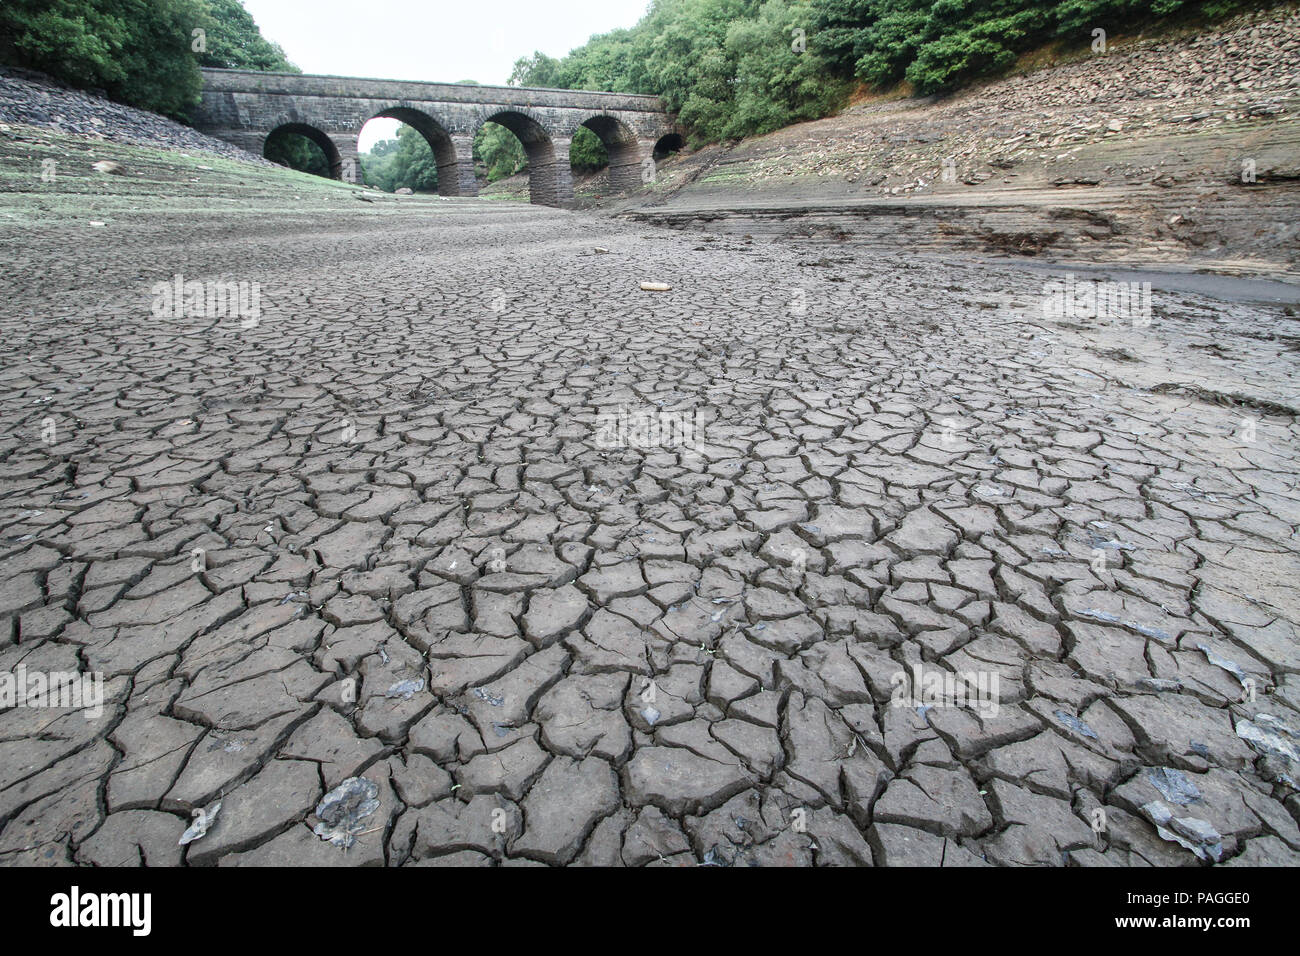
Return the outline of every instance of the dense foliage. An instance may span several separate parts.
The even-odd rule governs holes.
[[[498,123],[485,123],[478,131],[475,137],[473,155],[476,166],[483,166],[487,180],[491,182],[513,175],[525,166],[527,158],[522,144],[516,136]]]
[[[204,0],[5,0],[0,6],[0,61],[45,72],[73,86],[102,91],[122,102],[173,116],[182,116],[197,100],[201,83],[194,46],[194,29],[213,32],[217,26]]]
[[[510,81],[516,85],[660,94],[700,142],[761,133],[795,121],[824,116],[843,103],[857,82],[881,90],[906,80],[918,94],[938,93],[1011,68],[1021,54],[1055,41],[1067,48],[1089,47],[1096,27],[1110,34],[1176,17],[1219,18],[1243,8],[1271,5],[1272,0],[654,0],[638,25],[597,36],[559,60],[537,53],[517,61]]]
[[[368,153],[361,156],[362,177],[365,183],[389,192],[405,187],[424,192],[434,192],[437,188],[437,176],[436,161],[432,151],[424,137],[412,127],[403,124],[398,129],[397,138],[378,141]]]
[[[224,66],[232,69],[297,71],[277,44],[267,42],[239,0],[5,0],[0,6],[0,62],[37,70],[76,87],[101,91],[120,102],[182,119],[199,98],[199,66]]]
[[[199,54],[199,65],[207,67],[251,70],[269,72],[301,72],[298,68],[289,62],[279,44],[265,40],[253,19],[238,0],[204,0],[217,27],[209,30],[206,40],[206,52]]]
[[[239,0],[6,0],[0,8],[0,61],[43,71],[71,85],[104,92],[118,101],[182,119],[197,101],[201,83],[199,66],[299,73],[278,45],[267,41]],[[267,159],[305,171],[328,176],[329,163],[321,149],[300,135],[290,134],[271,137],[266,149]]]
[[[293,71],[282,50],[262,37],[253,20],[237,0],[5,0],[0,6],[0,62],[39,70],[73,86],[102,91],[117,101],[182,119],[197,102],[201,83],[199,66]]]
[[[412,127],[402,124],[395,139],[380,141],[361,157],[364,182],[389,192],[405,187],[418,192],[432,192],[437,190],[436,162],[432,150],[422,135]],[[527,165],[527,156],[517,136],[498,123],[487,122],[480,128],[474,140],[473,157],[478,170],[490,183],[520,172]],[[575,136],[571,148],[571,163],[576,170],[593,170],[603,167],[608,162],[606,149],[594,132],[582,127]]]

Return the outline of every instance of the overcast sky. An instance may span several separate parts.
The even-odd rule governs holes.
[[[281,44],[289,59],[306,73],[445,82],[472,80],[485,84],[506,84],[515,59],[539,50],[555,58],[584,43],[591,35],[634,25],[646,11],[648,0],[345,0],[242,0],[267,39]],[[361,146],[367,150],[376,139],[394,135],[396,121],[376,120],[367,125]]]

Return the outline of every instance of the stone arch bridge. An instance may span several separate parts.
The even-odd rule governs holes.
[[[268,136],[280,130],[304,134],[323,149],[335,178],[360,182],[358,137],[365,122],[383,116],[411,125],[427,139],[436,158],[440,194],[451,196],[477,195],[472,156],[473,137],[486,121],[496,122],[511,130],[521,140],[528,158],[532,203],[566,207],[573,199],[569,149],[573,135],[583,125],[600,137],[608,152],[611,189],[620,192],[641,184],[643,170],[652,170],[655,151],[682,145],[679,130],[657,96],[632,94],[384,80],[204,68],[202,99],[194,118],[198,130],[262,156]]]

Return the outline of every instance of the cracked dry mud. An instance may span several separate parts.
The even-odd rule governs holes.
[[[1297,635],[1296,322],[1279,308],[1156,293],[1152,325],[1037,318],[1041,275],[894,256],[685,236],[535,207],[449,203],[281,218],[155,215],[132,226],[7,228],[0,400],[0,670],[102,672],[103,714],[19,707],[0,712],[0,861],[45,864],[1199,865],[1193,845],[1235,865],[1300,863],[1293,733],[1300,728]],[[262,321],[153,317],[150,287],[174,275],[261,283]],[[696,451],[599,447],[598,412],[700,408],[704,437]],[[997,714],[892,703],[896,674],[922,668],[999,675]],[[323,795],[354,776],[375,784],[377,802],[346,849],[313,833]],[[179,847],[194,812],[222,801],[207,835]],[[640,279],[670,281],[672,293],[639,292]]]

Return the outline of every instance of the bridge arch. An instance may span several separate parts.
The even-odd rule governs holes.
[[[266,156],[267,148],[275,137],[290,134],[303,136],[321,149],[329,166],[331,179],[343,179],[343,160],[338,147],[328,135],[316,126],[296,120],[287,120],[276,125],[267,133],[262,142],[261,155]]]
[[[423,110],[398,105],[381,110],[370,117],[362,124],[362,128],[373,119],[387,118],[396,120],[413,128],[425,139],[433,153],[438,171],[438,192],[445,196],[475,195],[476,191],[473,181],[472,160],[470,156],[472,137],[456,136],[441,122]],[[469,178],[468,188],[465,180],[467,174]]]
[[[681,150],[685,147],[685,140],[679,132],[670,132],[658,138],[654,145],[652,154],[654,159],[659,160]]]
[[[642,146],[634,130],[617,117],[605,112],[587,118],[579,124],[595,133],[605,147],[608,157],[608,169],[610,188],[616,191],[636,188],[642,181],[642,165],[645,159]]]
[[[571,181],[569,177],[568,142],[564,142],[563,155],[557,158],[557,145],[541,121],[525,112],[517,110],[503,110],[484,117],[483,122],[493,122],[505,127],[520,140],[528,159],[530,203],[559,206],[571,198]]]

